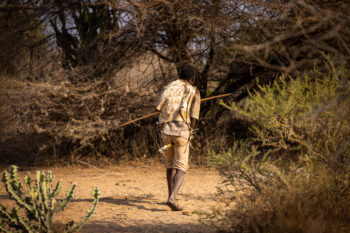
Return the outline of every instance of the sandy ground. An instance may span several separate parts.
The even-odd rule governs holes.
[[[210,212],[211,207],[217,205],[216,196],[216,188],[220,183],[220,177],[215,171],[206,168],[194,169],[189,169],[185,177],[185,180],[178,196],[180,205],[184,207],[184,211],[180,212],[172,212],[166,204],[167,190],[164,168],[160,164],[155,165],[141,165],[113,166],[105,167],[101,170],[90,167],[85,168],[82,166],[58,168],[49,168],[55,176],[55,181],[61,180],[63,187],[60,194],[61,199],[67,191],[71,183],[77,183],[74,198],[65,211],[54,217],[54,224],[59,225],[64,224],[71,220],[78,221],[83,217],[87,210],[92,204],[92,190],[97,186],[101,192],[101,197],[96,213],[92,219],[82,228],[82,232],[171,232],[215,232],[214,228],[208,227],[199,223],[197,213],[206,212]],[[10,207],[12,201],[9,200],[2,182],[0,188],[0,203],[6,207]],[[28,171],[20,171],[21,178]],[[38,168],[29,171],[32,175]],[[41,171],[46,168],[40,168]]]

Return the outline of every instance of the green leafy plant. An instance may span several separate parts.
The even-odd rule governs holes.
[[[328,123],[330,124],[334,123],[335,112],[321,110],[327,108],[333,101],[337,101],[340,95],[338,91],[339,85],[336,77],[332,76],[320,79],[314,78],[313,79],[308,76],[300,77],[294,79],[288,76],[283,75],[271,85],[259,86],[258,90],[250,94],[249,98],[244,102],[240,103],[222,104],[226,107],[252,120],[256,124],[252,124],[251,131],[255,136],[253,140],[262,146],[269,147],[269,153],[273,152],[281,154],[286,151],[294,152],[307,151],[316,154],[325,149],[315,141],[321,138],[321,134],[329,136],[330,132],[337,133],[331,136],[337,137],[343,134],[349,129],[349,125],[345,125],[344,130],[337,131],[330,125],[324,126]],[[329,138],[331,141],[335,138]]]
[[[233,186],[235,190],[228,199],[226,204],[231,206],[221,217],[221,229],[230,232],[327,232],[349,232],[350,226],[347,220],[350,216],[350,184],[349,180],[350,162],[350,87],[345,79],[334,74],[326,75],[315,72],[307,76],[294,78],[283,75],[271,85],[260,86],[256,91],[252,92],[248,98],[240,103],[222,104],[226,107],[242,115],[251,122],[250,130],[253,137],[243,141],[237,141],[231,150],[218,154],[212,153],[210,162],[214,164],[227,183]]]
[[[15,201],[18,207],[13,207],[12,211],[8,212],[4,206],[0,205],[0,230],[7,233],[12,232],[24,232],[28,233],[35,232],[54,232],[52,224],[52,219],[53,215],[64,210],[73,196],[76,185],[72,184],[66,196],[63,200],[58,200],[56,199],[61,189],[61,184],[59,180],[54,187],[51,184],[54,177],[50,171],[46,173],[42,171],[37,171],[36,175],[36,179],[34,182],[28,174],[24,177],[24,182],[29,192],[29,196],[26,196],[18,175],[18,167],[12,165],[9,170],[4,172],[2,180],[11,199]],[[92,207],[88,209],[87,214],[80,222],[73,224],[67,224],[64,232],[76,232],[90,219],[95,212],[98,202],[100,194],[99,190],[96,187],[93,193],[94,199]]]

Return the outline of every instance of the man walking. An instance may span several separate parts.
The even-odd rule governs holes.
[[[195,70],[191,65],[187,64],[181,67],[180,72],[180,79],[172,82],[164,88],[157,105],[157,110],[160,111],[159,118],[159,122],[161,125],[161,136],[163,145],[167,145],[164,154],[168,187],[168,200],[167,205],[174,211],[181,211],[182,209],[178,204],[176,200],[176,196],[183,182],[185,173],[188,166],[189,149],[192,130],[194,129],[199,117],[200,105],[200,94],[197,88],[193,85],[195,80]]]

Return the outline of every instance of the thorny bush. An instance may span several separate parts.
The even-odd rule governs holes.
[[[74,162],[79,159],[89,159],[102,160],[106,157],[116,159],[124,159],[128,156],[136,156],[141,153],[148,154],[147,150],[140,152],[137,146],[151,150],[155,148],[148,146],[155,137],[143,140],[135,139],[128,136],[135,134],[136,129],[140,134],[148,134],[149,128],[132,127],[117,129],[118,124],[130,120],[130,110],[135,115],[141,116],[147,107],[153,109],[153,96],[141,96],[130,94],[123,94],[109,82],[103,80],[86,82],[72,83],[65,77],[55,81],[32,82],[6,79],[1,76],[0,81],[1,86],[0,99],[3,104],[0,108],[0,156],[3,156],[3,162],[14,163],[21,161],[33,164],[46,162],[50,164],[62,161]]]

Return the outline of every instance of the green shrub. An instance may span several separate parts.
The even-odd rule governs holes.
[[[29,192],[29,196],[25,196],[22,185],[19,179],[18,172],[18,168],[15,166],[11,166],[9,172],[5,171],[2,180],[11,199],[15,201],[18,206],[13,208],[11,212],[7,212],[5,207],[0,204],[0,230],[4,232],[53,232],[52,221],[53,215],[64,210],[73,196],[76,185],[73,183],[64,200],[55,200],[61,189],[61,184],[59,180],[54,187],[51,184],[54,178],[50,171],[46,173],[42,171],[37,171],[34,185],[32,185],[32,180],[28,174],[24,177],[24,182]],[[81,228],[95,212],[100,194],[98,189],[96,187],[93,193],[94,199],[93,206],[87,211],[87,215],[78,223],[69,225],[67,224],[64,232],[75,232],[81,229]],[[24,216],[20,213],[24,212]]]
[[[245,141],[238,141],[232,149],[224,153],[211,155],[211,161],[217,168],[227,183],[232,184],[237,192],[232,192],[235,198],[233,203],[231,196],[227,203],[229,207],[221,222],[221,228],[226,231],[235,232],[349,232],[350,205],[350,87],[346,81],[342,82],[335,74],[317,79],[314,73],[310,76],[294,78],[282,76],[271,85],[262,86],[241,103],[222,104],[228,108],[248,118],[253,123],[250,129],[253,137]]]
[[[322,153],[326,151],[333,152],[339,147],[339,143],[344,142],[338,137],[349,137],[349,123],[345,118],[348,109],[336,109],[334,105],[339,101],[340,95],[338,80],[334,77],[329,77],[313,80],[307,76],[306,77],[293,79],[290,77],[282,76],[271,85],[261,86],[254,93],[250,93],[250,97],[245,102],[240,104],[232,103],[229,106],[224,104],[223,105],[249,118],[255,122],[255,125],[251,127],[252,134],[256,136],[253,140],[263,146],[271,148],[268,152],[282,155],[281,152],[306,152],[323,157]],[[298,153],[290,153],[288,155],[298,155]],[[342,119],[340,126],[338,119]]]

